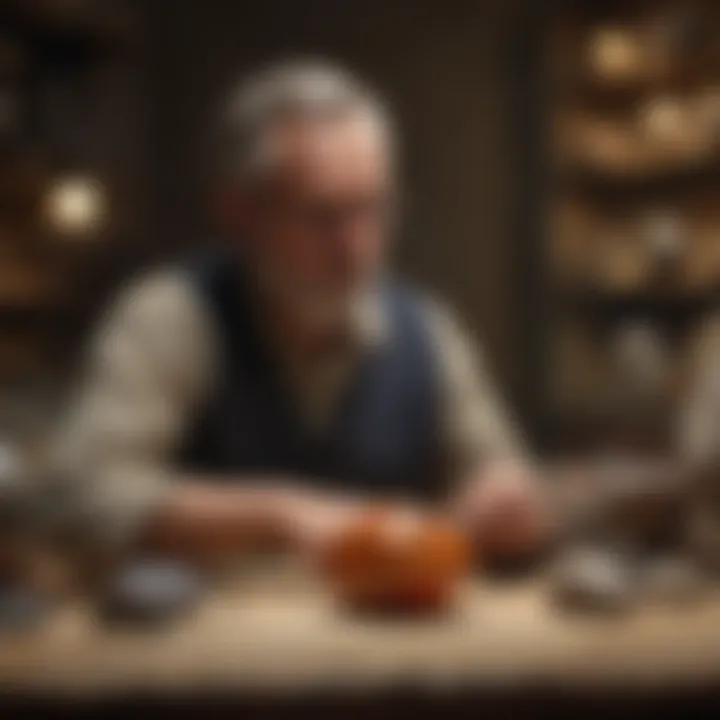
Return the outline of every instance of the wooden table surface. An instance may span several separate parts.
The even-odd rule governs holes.
[[[649,607],[621,619],[563,615],[553,608],[541,580],[505,586],[477,581],[465,588],[451,617],[429,621],[361,621],[338,612],[322,588],[289,572],[269,572],[235,579],[231,585],[213,592],[191,617],[164,631],[123,631],[102,626],[81,602],[59,608],[34,634],[0,642],[0,689],[10,692],[87,696],[146,691],[179,693],[255,689],[356,687],[381,690],[393,686],[446,686],[525,684],[576,687],[682,687],[720,682],[720,594],[683,608]]]

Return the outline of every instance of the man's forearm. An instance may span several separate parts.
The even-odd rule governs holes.
[[[245,552],[267,549],[280,550],[287,549],[313,551],[367,507],[367,501],[342,495],[329,495],[316,492],[299,482],[268,482],[267,478],[253,480],[246,478],[231,486],[196,479],[178,483],[159,508],[149,519],[139,545],[144,551],[208,562],[236,556]]]
[[[140,543],[143,549],[169,555],[208,560],[234,556],[245,551],[290,544],[292,539],[294,517],[303,503],[305,495],[301,490],[279,485],[264,487],[229,487],[216,484],[189,481],[179,484],[149,521]]]

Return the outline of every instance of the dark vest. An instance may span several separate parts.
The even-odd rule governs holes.
[[[216,257],[194,265],[188,272],[215,322],[220,340],[220,363],[216,370],[213,388],[189,432],[180,457],[185,468],[225,477],[272,474],[307,478],[316,484],[380,495],[429,497],[439,491],[443,464],[440,451],[440,409],[437,358],[419,302],[411,292],[387,281],[381,291],[390,326],[388,341],[367,352],[329,423],[320,432],[309,429],[302,424],[290,393],[282,387],[276,361],[261,337],[247,284],[234,264]]]

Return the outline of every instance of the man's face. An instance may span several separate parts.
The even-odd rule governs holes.
[[[385,137],[378,125],[361,116],[349,116],[323,121],[287,123],[268,134],[268,147],[274,154],[274,168],[258,194],[248,218],[248,235],[263,278],[277,296],[295,311],[320,318],[344,312],[348,305],[377,273],[383,261],[391,195],[389,160]]]

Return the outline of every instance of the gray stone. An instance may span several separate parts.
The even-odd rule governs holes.
[[[619,612],[631,608],[636,598],[636,570],[633,557],[620,551],[605,547],[584,547],[570,550],[560,559],[553,572],[553,592],[555,600],[566,609],[600,612]]]
[[[194,607],[201,594],[202,584],[199,572],[190,565],[178,561],[151,559],[134,562],[123,567],[111,579],[101,603],[103,614],[109,620],[146,623],[158,623],[168,621],[187,613]]]

